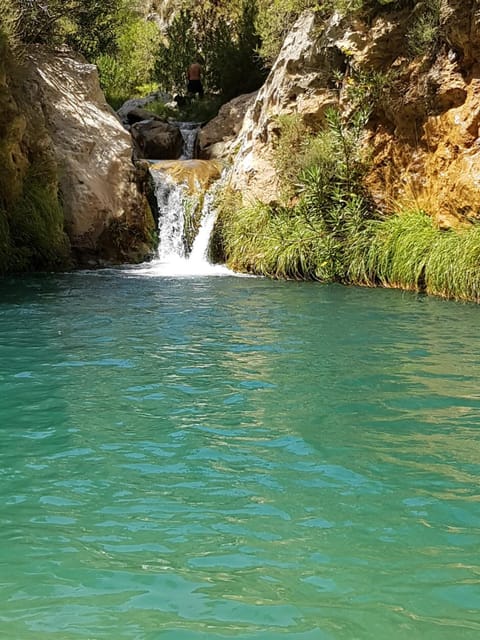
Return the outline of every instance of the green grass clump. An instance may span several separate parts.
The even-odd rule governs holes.
[[[342,280],[345,269],[343,236],[327,225],[324,220],[301,201],[296,207],[272,206],[258,203],[221,215],[223,257],[229,266],[233,269],[270,277],[301,280],[306,279],[328,282]]]
[[[453,230],[441,233],[434,246],[426,266],[425,279],[425,288],[428,293],[448,298],[480,302],[480,225],[476,224],[470,228],[457,231]]]
[[[383,220],[369,223],[367,232],[363,238],[356,238],[351,248],[348,278],[351,282],[368,286],[379,285],[417,291],[424,290],[425,268],[431,249],[439,232],[433,225],[431,219],[422,212],[405,212],[400,215],[390,216]]]
[[[407,211],[381,219],[365,218],[361,202],[353,200],[335,214],[330,213],[330,220],[342,220],[338,228],[315,215],[304,203],[294,208],[274,207],[260,203],[228,211],[222,210],[220,217],[222,256],[229,266],[236,270],[276,278],[313,280],[367,286],[381,286],[426,293],[452,299],[480,302],[480,224],[466,229],[441,231],[431,218],[422,211]]]

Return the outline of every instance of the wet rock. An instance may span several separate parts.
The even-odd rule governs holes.
[[[162,118],[156,114],[143,108],[137,107],[128,112],[126,116],[126,122],[130,125],[143,121],[152,121],[150,120],[162,121]]]
[[[179,127],[172,124],[154,120],[138,122],[131,127],[131,133],[135,146],[136,154],[138,158],[154,159],[177,159],[181,156],[183,145],[183,139]]]

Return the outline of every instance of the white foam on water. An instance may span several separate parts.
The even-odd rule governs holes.
[[[149,277],[192,277],[215,276],[237,276],[241,275],[230,270],[222,265],[214,265],[207,263],[199,264],[184,258],[179,258],[164,262],[156,259],[149,263],[145,263],[137,267],[133,267],[129,269],[123,269],[122,271],[130,275],[139,275]]]

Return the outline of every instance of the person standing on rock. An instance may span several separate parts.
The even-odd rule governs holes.
[[[194,96],[198,94],[198,98],[203,98],[204,93],[202,84],[201,79],[201,74],[202,70],[201,66],[198,62],[194,62],[188,67],[187,74],[187,91],[190,96]]]

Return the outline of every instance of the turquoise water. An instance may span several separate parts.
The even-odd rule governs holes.
[[[118,271],[4,281],[0,286],[0,637],[13,640],[134,639],[142,640],[271,639],[322,640],[477,639],[480,635],[480,308],[386,290],[370,290],[236,278],[147,278]]]

